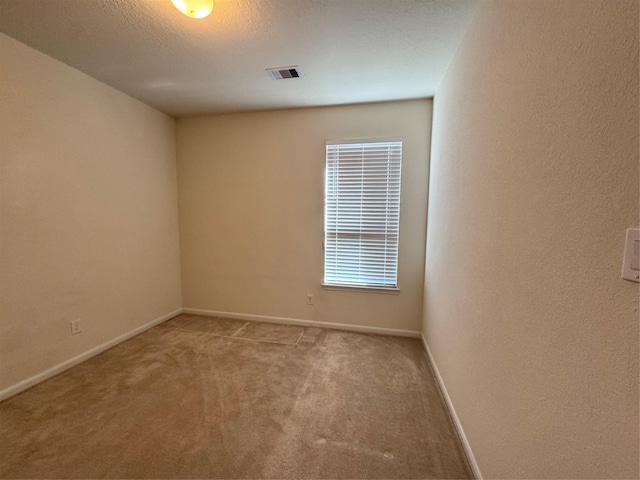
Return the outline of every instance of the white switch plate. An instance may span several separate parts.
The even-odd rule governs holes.
[[[635,229],[629,228],[626,232],[625,250],[623,263],[622,278],[631,281],[640,282],[640,229]]]

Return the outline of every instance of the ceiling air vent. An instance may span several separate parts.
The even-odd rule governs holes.
[[[301,77],[301,75],[297,67],[298,66],[291,66],[287,67],[281,67],[271,68],[265,69],[273,79],[278,80],[288,79],[293,78],[297,78]]]

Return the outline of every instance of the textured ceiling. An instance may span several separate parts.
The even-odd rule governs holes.
[[[142,101],[174,116],[224,112],[379,101],[432,96],[476,10],[476,0],[215,0],[214,12],[205,19],[191,19],[178,12],[169,0],[0,0],[0,31],[74,67]],[[274,80],[264,71],[267,67],[298,65],[303,76],[299,79]]]

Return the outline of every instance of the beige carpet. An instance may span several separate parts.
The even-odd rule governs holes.
[[[471,478],[468,468],[419,341],[414,339],[181,315],[0,404],[0,478]]]

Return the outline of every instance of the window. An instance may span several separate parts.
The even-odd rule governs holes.
[[[343,286],[385,288],[397,288],[397,283],[402,141],[395,139],[388,141],[374,141],[366,143],[360,141],[326,142],[326,153],[324,285]]]

